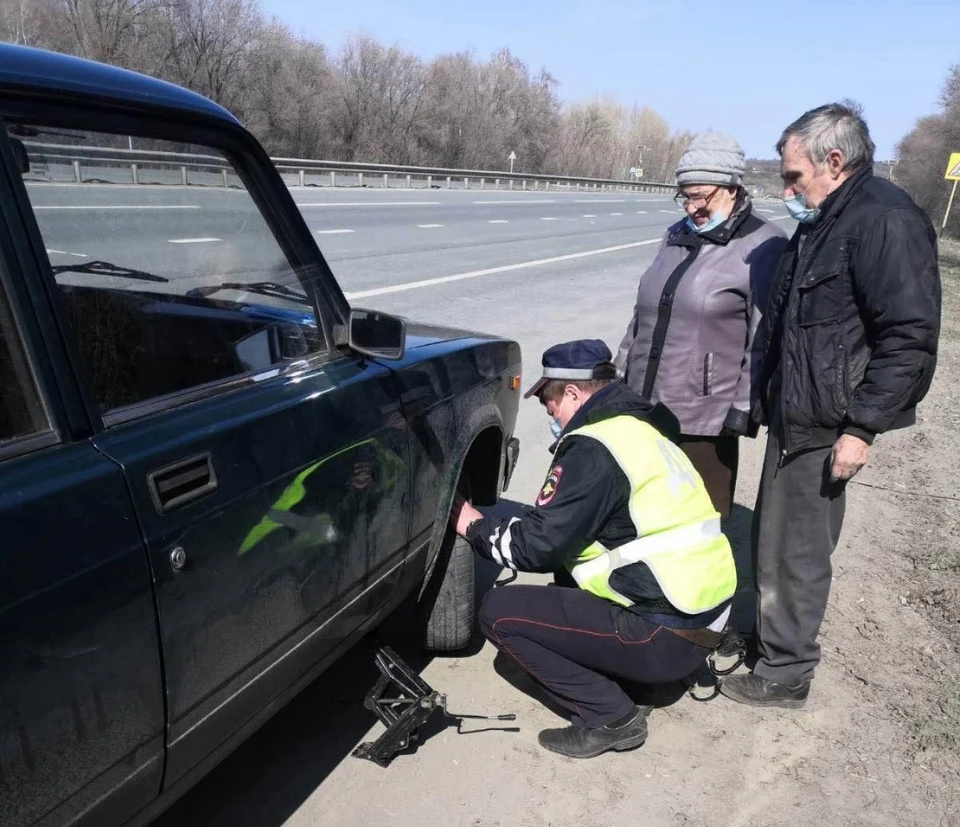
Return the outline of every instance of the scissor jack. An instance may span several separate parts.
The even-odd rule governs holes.
[[[492,716],[458,714],[450,713],[446,707],[446,696],[435,691],[425,682],[387,645],[376,649],[375,663],[381,674],[365,698],[364,706],[375,713],[386,729],[376,741],[362,743],[352,752],[352,756],[373,761],[382,767],[386,767],[397,752],[401,751],[418,738],[418,730],[438,708],[445,717],[458,721],[458,733],[464,719],[511,721],[516,719],[515,714]],[[383,697],[391,684],[394,688],[394,697]]]

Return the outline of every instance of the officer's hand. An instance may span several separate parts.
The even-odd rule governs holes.
[[[849,434],[842,434],[833,446],[831,457],[831,481],[836,482],[850,479],[868,462],[869,445],[863,440],[856,436]]]
[[[458,535],[465,538],[467,529],[471,523],[482,518],[482,514],[478,511],[460,495],[456,493],[450,516],[450,524]]]

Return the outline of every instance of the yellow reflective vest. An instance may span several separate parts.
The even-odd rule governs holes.
[[[631,606],[634,601],[611,588],[609,578],[616,569],[641,562],[648,566],[668,601],[683,614],[699,614],[717,607],[732,597],[736,588],[736,570],[729,542],[720,529],[720,518],[698,473],[682,450],[647,423],[634,417],[622,415],[579,428],[566,435],[594,439],[603,444],[621,468],[630,483],[629,512],[638,537],[614,549],[607,549],[597,541],[581,552],[576,559],[567,564],[567,569],[582,589],[623,606]]]

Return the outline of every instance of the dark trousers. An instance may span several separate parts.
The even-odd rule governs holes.
[[[759,658],[754,671],[760,677],[790,685],[811,678],[820,660],[820,647],[817,639],[828,601],[832,577],[831,556],[839,539],[845,508],[845,484],[829,482],[831,447],[804,451],[780,462],[781,442],[774,427],[769,432],[753,526],[754,571],[758,594],[757,627]]]
[[[710,652],[635,614],[578,588],[561,586],[513,585],[491,589],[485,596],[479,614],[481,630],[488,639],[539,683],[557,703],[571,711],[574,725],[592,728],[610,723],[630,712],[635,704],[613,678],[642,683],[661,683],[681,679],[696,670]]]
[[[688,457],[700,475],[716,509],[722,518],[728,518],[733,502],[738,472],[739,454],[739,436],[697,436],[681,435],[678,440],[678,445]]]

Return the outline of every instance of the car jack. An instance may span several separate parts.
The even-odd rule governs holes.
[[[376,649],[375,663],[381,674],[364,701],[364,706],[375,713],[386,729],[376,741],[362,743],[352,751],[352,756],[373,761],[382,767],[386,767],[394,756],[418,738],[418,730],[438,708],[445,717],[458,721],[458,733],[464,719],[511,721],[516,719],[515,713],[493,716],[457,714],[449,712],[446,707],[446,696],[435,691],[425,682],[387,645]],[[392,684],[395,688],[395,697],[383,697]]]

